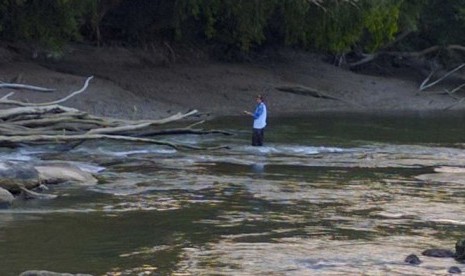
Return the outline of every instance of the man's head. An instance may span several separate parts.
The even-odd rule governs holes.
[[[259,103],[264,101],[264,99],[263,95],[260,95],[260,94],[256,96],[256,101]]]

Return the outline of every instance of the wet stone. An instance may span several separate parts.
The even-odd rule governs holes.
[[[22,163],[10,162],[3,162],[1,163],[0,164],[0,178],[21,179],[37,179],[38,175],[38,173],[34,168],[33,166]]]
[[[39,179],[39,175],[37,170],[33,166],[20,162],[0,162],[0,187],[1,187],[11,192],[16,193],[20,192],[19,186],[22,185],[28,188],[32,188],[38,185]]]
[[[455,257],[455,253],[453,251],[446,249],[427,249],[422,252],[422,255],[430,257],[445,258]]]
[[[459,261],[464,261],[465,259],[465,239],[459,239],[456,243],[455,247],[456,251],[456,259]]]
[[[453,266],[448,269],[448,273],[453,274],[461,274],[462,272],[460,268],[456,266]]]
[[[0,187],[0,208],[5,208],[9,206],[12,202],[14,200],[14,196],[7,190]]]
[[[419,258],[419,257],[414,254],[412,254],[408,255],[405,259],[405,262],[412,265],[417,265],[422,263],[422,262]]]

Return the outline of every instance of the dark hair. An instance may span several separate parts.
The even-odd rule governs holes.
[[[264,101],[264,96],[260,94],[259,94],[255,97],[261,100],[262,101]]]

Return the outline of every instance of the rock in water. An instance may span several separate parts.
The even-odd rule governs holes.
[[[449,257],[455,257],[455,253],[453,251],[446,249],[427,249],[422,252],[422,255],[432,257],[444,258]]]
[[[416,265],[421,264],[422,262],[419,258],[419,257],[414,254],[411,254],[406,257],[405,262],[409,264]]]
[[[13,193],[20,193],[20,187],[23,186],[29,189],[31,189],[39,185],[39,173],[34,167],[23,162],[0,162],[0,187],[5,189]]]
[[[2,207],[6,207],[10,205],[14,199],[14,196],[7,190],[0,187],[0,208]]]
[[[90,185],[93,185],[97,183],[97,180],[91,173],[84,171],[77,167],[69,164],[49,164],[45,165],[35,166],[35,169],[38,171],[41,182],[50,183],[50,184],[66,182],[68,181],[73,182]]]
[[[448,269],[448,273],[453,274],[461,274],[462,272],[460,268],[456,266],[453,266]]]
[[[456,260],[460,261],[464,261],[465,259],[465,239],[459,239],[456,243],[455,247],[456,251]]]

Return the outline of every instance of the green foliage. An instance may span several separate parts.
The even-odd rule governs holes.
[[[265,40],[264,31],[265,28],[278,0],[270,0],[266,1],[254,0],[179,0],[176,5],[178,12],[178,20],[176,24],[178,39],[182,37],[184,23],[189,22],[193,19],[198,22],[201,32],[207,40],[236,47],[244,51],[248,51],[252,45],[261,43]]]
[[[420,31],[424,40],[425,38],[430,43],[442,45],[453,44],[461,44],[465,43],[465,16],[464,12],[465,6],[465,0],[444,1],[436,0],[429,0],[420,17],[420,25],[421,23]]]
[[[109,40],[135,44],[170,39],[185,43],[199,40],[223,46],[219,48],[246,52],[267,44],[288,45],[338,55],[345,54],[355,49],[367,52],[374,52],[388,45],[403,31],[415,31],[403,44],[396,45],[408,49],[420,48],[440,44],[465,44],[465,0],[446,1],[436,0],[149,0],[0,0],[0,37],[4,40],[23,41],[57,49],[67,42],[78,40],[84,35],[89,40]]]
[[[393,40],[398,31],[398,22],[401,5],[401,1],[396,1],[383,0],[379,1],[371,1],[371,5],[365,9],[363,25],[366,30],[369,34],[370,38],[368,42],[365,46],[366,50],[373,52],[377,50],[387,43]]]
[[[355,3],[332,1],[328,2],[324,8],[324,11],[318,10],[314,10],[310,13],[307,25],[310,29],[309,34],[309,40],[306,44],[312,45],[318,49],[332,53],[341,54],[346,53],[356,46],[370,52],[377,50],[388,42],[393,40],[398,31],[398,20],[400,13],[401,1],[377,0],[362,0]]]
[[[401,9],[402,0],[372,0],[344,1],[330,0],[324,1],[292,0],[270,0],[266,1],[252,0],[178,0],[176,6],[178,13],[178,20],[176,26],[178,39],[182,39],[184,26],[191,26],[194,21],[198,29],[202,30],[199,34],[209,41],[232,46],[245,51],[268,40],[288,45],[301,46],[305,48],[315,48],[330,53],[341,54],[349,51],[354,46],[360,46],[368,51],[375,51],[394,38],[398,30],[398,21]],[[279,37],[280,41],[271,36]]]
[[[424,10],[425,6],[427,5],[427,1],[423,0],[403,0],[400,5],[400,9],[399,20],[398,24],[400,30],[407,31],[417,31],[419,26],[419,19]]]
[[[309,31],[312,29],[307,27],[308,22],[307,21],[307,15],[309,15],[311,8],[316,8],[315,6],[309,5],[309,2],[305,0],[284,0],[280,2],[277,8],[275,17],[273,20],[279,22],[276,27],[279,29],[274,33],[280,33],[284,39],[284,43],[287,45],[294,45],[302,43],[305,46],[309,40]]]
[[[92,0],[63,0],[45,1],[23,0],[12,1],[4,0],[0,2],[0,9],[9,15],[1,17],[1,25],[2,27],[0,35],[5,39],[39,43],[38,44],[48,48],[57,49],[61,47],[64,43],[69,41],[79,39],[79,28],[82,22],[80,20],[83,14],[86,10],[87,4]]]
[[[308,20],[306,25],[310,30],[308,33],[310,34],[309,39],[306,43],[311,45],[316,48],[331,53],[341,54],[347,52],[355,43],[359,41],[363,33],[363,23],[362,10],[357,6],[346,3],[340,3],[336,1],[330,1],[332,2],[326,5],[325,10],[315,9],[308,15]]]

